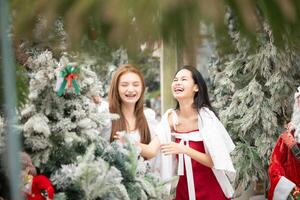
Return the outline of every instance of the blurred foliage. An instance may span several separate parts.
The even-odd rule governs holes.
[[[19,65],[17,65],[16,76],[17,81],[16,83],[17,89],[18,107],[24,105],[26,103],[28,95],[28,88],[29,82],[28,73],[24,67]]]
[[[158,89],[156,90],[154,90],[150,92],[148,92],[146,98],[151,99],[152,98],[156,98],[160,96],[160,90]]]
[[[11,0],[11,6],[13,15],[14,31],[15,35],[19,38],[32,37],[35,24],[38,18],[45,17],[47,21],[42,34],[46,36],[49,32],[50,26],[57,18],[62,18],[66,25],[66,32],[69,34],[68,41],[74,47],[78,47],[83,36],[87,35],[92,41],[101,38],[111,46],[116,47],[123,46],[131,52],[136,52],[140,48],[140,44],[147,43],[151,44],[161,39],[167,41],[171,38],[175,37],[180,42],[187,45],[198,36],[200,21],[212,22],[217,30],[218,36],[226,41],[227,33],[224,23],[224,17],[226,14],[226,7],[231,9],[237,14],[237,23],[241,33],[250,38],[255,38],[257,28],[262,27],[262,22],[259,17],[263,16],[268,22],[274,35],[275,42],[279,45],[283,43],[281,39],[283,34],[292,40],[299,37],[300,28],[299,24],[300,2],[296,0],[260,1],[262,0],[225,0],[221,1],[215,0],[202,0],[198,1],[186,0],[154,0],[150,1],[142,0],[138,1],[128,0],[112,0],[108,1],[102,0],[54,0],[50,1],[42,0]]]
[[[147,88],[147,92],[151,92],[159,89],[160,87],[160,61],[158,57],[155,57],[151,56],[151,52],[150,52],[145,51],[141,52],[134,58],[135,60],[132,59],[131,63],[136,63],[137,66],[141,71],[144,76],[145,80],[145,83]],[[131,59],[132,58],[129,58],[129,62]]]
[[[154,90],[159,90],[160,82],[160,61],[158,57],[152,56],[152,52],[146,46],[144,50],[140,50],[135,54],[130,54],[123,48],[116,49],[112,48],[102,41],[98,40],[92,41],[83,40],[87,42],[83,42],[79,52],[78,58],[78,62],[86,62],[90,63],[91,68],[96,72],[99,77],[100,81],[102,82],[103,92],[102,96],[107,96],[109,87],[113,72],[121,65],[126,63],[130,63],[134,64],[138,68],[139,68],[144,76],[145,82],[147,88],[146,92],[150,92]]]
[[[24,67],[19,65],[17,65],[16,68],[16,77],[17,83],[16,81],[17,91],[17,101],[18,107],[22,105],[26,102],[28,91],[28,75]],[[0,105],[1,105],[0,109],[0,113],[5,111],[3,109],[3,107],[5,99],[3,93],[4,95],[3,72],[3,67],[4,66],[0,65],[0,80],[1,84],[0,91]]]
[[[299,18],[300,2],[295,0],[262,1],[256,0],[225,0],[221,1],[215,0],[202,0],[198,1],[186,0],[154,0],[150,1],[114,0],[107,1],[101,0],[67,0],[63,1],[57,0],[48,1],[44,0],[12,0],[11,5],[14,40],[23,43],[23,48],[28,49],[33,47],[41,50],[48,49],[54,53],[54,57],[60,57],[62,52],[79,52],[82,59],[90,59],[94,61],[93,68],[103,79],[104,85],[110,81],[111,65],[117,66],[123,63],[113,55],[121,49],[126,49],[127,61],[135,64],[141,68],[145,76],[150,91],[158,89],[159,66],[149,62],[151,51],[158,41],[168,42],[175,37],[179,46],[187,50],[203,37],[199,33],[201,21],[214,26],[220,56],[233,52],[235,48],[232,44],[228,29],[224,22],[228,14],[228,8],[236,15],[236,27],[241,35],[253,43],[257,43],[257,35],[263,26],[263,18],[267,21],[274,36],[274,45],[282,47],[287,44],[294,45],[299,43]],[[141,51],[141,44],[146,44],[147,50]],[[254,51],[259,45],[252,45],[251,47]]]

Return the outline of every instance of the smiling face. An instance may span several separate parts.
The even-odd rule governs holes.
[[[118,90],[120,98],[121,98],[122,104],[134,104],[140,99],[142,92],[142,81],[138,74],[131,72],[127,72],[120,76],[119,82],[118,85]]]
[[[187,69],[183,69],[179,71],[174,78],[172,84],[172,91],[174,98],[178,100],[178,101],[182,99],[187,99],[191,98],[193,99],[195,94],[198,90],[198,86],[195,83],[192,77],[192,73],[188,70]]]

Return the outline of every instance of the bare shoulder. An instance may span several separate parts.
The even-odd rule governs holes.
[[[174,125],[173,118],[173,112],[169,112],[167,118],[168,116],[168,123],[172,132],[173,131],[175,130],[174,127],[173,123]]]

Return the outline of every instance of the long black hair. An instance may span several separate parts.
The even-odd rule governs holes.
[[[209,98],[207,86],[203,77],[199,71],[194,67],[187,65],[184,66],[179,68],[175,74],[175,76],[181,70],[185,69],[191,72],[194,83],[197,84],[198,88],[198,90],[195,94],[194,96],[194,100],[193,105],[195,109],[199,112],[201,108],[206,107],[208,108],[216,114],[214,110],[211,105]],[[179,109],[179,103],[176,99],[176,109]]]

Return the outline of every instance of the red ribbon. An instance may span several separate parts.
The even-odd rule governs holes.
[[[72,80],[76,78],[77,78],[77,74],[71,73],[72,74],[68,74],[65,78],[67,81],[67,87],[70,88],[72,87]]]

